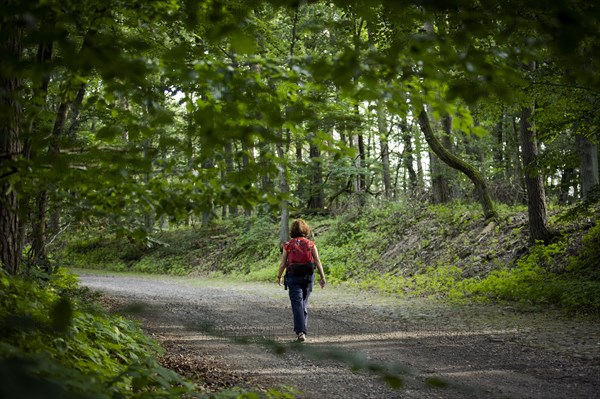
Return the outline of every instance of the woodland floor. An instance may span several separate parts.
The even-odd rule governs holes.
[[[425,300],[403,300],[376,294],[329,287],[322,290],[316,286],[310,300],[309,339],[305,344],[294,344],[289,303],[286,291],[274,284],[246,283],[225,280],[169,278],[160,276],[92,275],[81,273],[81,284],[103,292],[106,303],[112,309],[140,321],[146,332],[160,341],[167,351],[162,360],[163,364],[186,376],[199,380],[207,391],[239,386],[261,391],[291,386],[298,390],[298,398],[528,398],[551,399],[600,398],[600,320],[596,317],[572,317],[553,311],[527,312],[511,307],[482,305],[452,306]],[[358,365],[378,364],[400,373],[404,385],[394,390],[372,371],[351,371],[351,366],[340,361],[338,357],[355,360]],[[430,381],[448,381],[447,387],[437,388]]]

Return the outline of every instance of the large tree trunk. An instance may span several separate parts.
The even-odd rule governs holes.
[[[21,259],[22,240],[20,234],[19,209],[19,195],[12,187],[9,178],[14,174],[19,173],[15,161],[22,156],[23,145],[20,132],[22,110],[20,102],[22,98],[22,80],[14,73],[16,69],[4,67],[0,76],[0,262],[3,268],[13,275],[17,273]],[[2,62],[14,67],[20,61],[22,52],[22,32],[16,17],[3,21],[0,25],[0,52],[3,58]],[[2,4],[4,5],[14,3],[9,1]]]
[[[532,108],[524,108],[521,110],[520,123],[520,132],[523,164],[525,173],[525,183],[527,195],[528,214],[529,218],[530,241],[533,243],[539,240],[546,242],[550,236],[547,221],[547,217],[545,193],[543,178],[538,169],[538,147],[536,133],[532,125],[531,119],[533,111]]]
[[[490,193],[484,178],[474,167],[457,157],[448,151],[435,136],[431,127],[426,111],[422,108],[418,118],[419,124],[430,147],[437,156],[450,167],[464,173],[474,184],[483,210],[485,219],[497,219],[497,214]]]
[[[600,184],[598,164],[598,146],[587,138],[583,136],[579,135],[576,137],[578,150],[580,157],[580,171],[582,188],[580,193],[584,199],[596,185]]]

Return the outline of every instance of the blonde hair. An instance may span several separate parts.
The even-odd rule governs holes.
[[[296,219],[292,224],[290,231],[290,234],[292,238],[303,237],[307,237],[311,234],[311,230],[307,223],[302,219]]]

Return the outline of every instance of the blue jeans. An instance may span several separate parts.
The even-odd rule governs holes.
[[[289,295],[293,316],[294,326],[294,330],[297,334],[301,332],[307,334],[308,310],[308,300],[314,284],[314,275],[306,276],[296,276],[288,275],[287,280]]]

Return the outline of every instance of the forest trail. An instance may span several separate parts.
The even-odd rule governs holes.
[[[291,314],[287,292],[275,284],[251,283],[223,280],[155,276],[97,275],[80,273],[81,285],[104,292],[109,301],[131,317],[140,319],[144,328],[164,344],[170,359],[201,369],[210,386],[229,385],[218,381],[222,378],[263,388],[293,386],[300,391],[299,398],[518,398],[551,399],[600,398],[600,330],[597,318],[568,318],[556,312],[533,313],[521,312],[511,307],[479,306],[451,306],[424,300],[402,300],[381,295],[331,287],[315,288],[310,300],[309,341],[305,344],[292,344]],[[359,364],[395,365],[395,370],[402,370],[403,387],[393,390],[375,374],[367,371],[351,372],[351,367],[331,358],[322,359],[327,353],[334,357],[341,352],[357,360]],[[277,342],[285,351],[279,354],[262,342],[263,338]],[[448,381],[450,386],[436,388],[428,383],[433,378]],[[241,345],[235,338],[247,338],[249,342]]]

